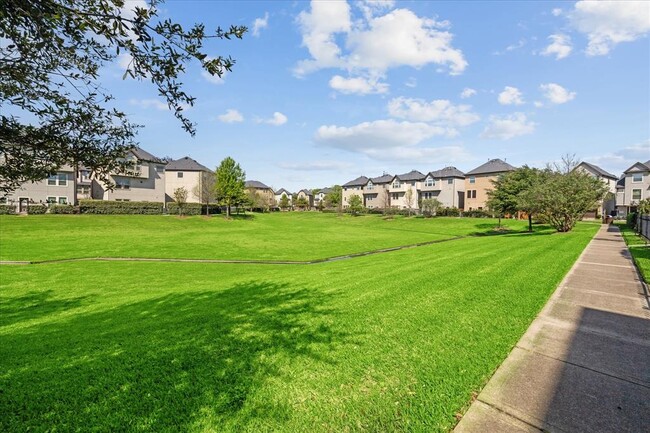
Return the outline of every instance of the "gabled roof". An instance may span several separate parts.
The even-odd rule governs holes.
[[[616,185],[616,189],[624,189],[625,187],[625,176],[623,176],[617,181]]]
[[[361,176],[357,178],[342,185],[344,187],[357,186],[361,186],[365,185],[368,181],[369,180],[366,176]]]
[[[163,164],[167,163],[163,160],[140,148],[141,147],[136,147],[130,150],[130,152],[139,160],[146,161]]]
[[[650,171],[650,160],[644,163],[640,162],[637,162],[630,167],[626,170],[625,169],[624,173],[638,172],[641,172]]]
[[[265,189],[270,189],[270,187],[266,185],[261,182],[254,180],[247,180],[245,183],[245,188]]]
[[[499,173],[503,172],[512,171],[516,169],[515,167],[502,160],[497,158],[498,159],[492,159],[485,163],[466,173],[465,174],[466,176],[471,175],[485,174],[494,173]]]
[[[463,172],[452,166],[451,166],[438,170],[429,172],[428,175],[430,175],[434,178],[445,178],[454,177],[464,179],[465,175]]]
[[[593,172],[603,177],[606,177],[614,180],[619,179],[614,175],[593,164],[586,162],[582,161],[578,166],[583,165],[590,169]]]
[[[318,192],[325,194],[329,194],[335,191],[331,188],[327,187],[322,189]]]
[[[416,170],[413,170],[408,173],[397,175],[396,177],[403,181],[416,181],[423,180],[426,176],[422,173]]]
[[[168,171],[203,171],[209,172],[213,171],[201,164],[196,161],[188,156],[169,162],[165,169]]]
[[[386,174],[382,174],[384,175],[377,177],[369,179],[371,180],[373,184],[385,184],[389,183],[393,180],[395,176],[394,175]]]
[[[312,192],[310,190],[306,189],[303,189],[299,191],[298,194],[302,193],[301,192],[308,196],[313,196]]]
[[[285,194],[290,197],[291,195],[291,193],[285,189],[283,188],[278,189],[280,190],[275,191],[275,195],[280,195],[284,193]]]

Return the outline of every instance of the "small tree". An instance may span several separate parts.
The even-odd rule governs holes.
[[[355,216],[362,212],[363,209],[362,200],[360,196],[356,194],[354,194],[350,196],[348,203],[349,207],[348,206],[348,211],[354,216]]]
[[[342,211],[342,187],[338,185],[334,185],[332,188],[332,192],[328,193],[324,198],[325,202],[325,206],[329,208],[336,208],[339,215]]]
[[[187,189],[184,187],[178,187],[180,188],[176,188],[173,192],[173,195],[174,199],[178,206],[179,210],[179,215],[182,216],[186,203],[187,203],[188,193]]]
[[[415,203],[415,194],[412,187],[409,187],[405,193],[404,198],[404,200],[408,210],[408,215],[411,216],[411,214],[412,208]]]
[[[437,198],[433,198],[427,199],[422,200],[422,212],[429,216],[436,215],[441,208],[442,209],[443,205]]]
[[[391,199],[390,195],[389,190],[384,188],[380,194],[382,210],[385,216],[387,212],[391,212],[392,211],[391,206]]]
[[[305,210],[309,205],[309,203],[306,197],[302,196],[298,196],[296,200],[295,201],[295,206],[302,210]]]
[[[216,180],[215,177],[215,173],[209,172],[211,173],[202,173],[200,178],[200,182],[193,188],[192,193],[195,198],[201,203],[205,205],[206,211],[206,215],[209,215],[209,205],[215,198],[215,184]]]
[[[226,207],[226,218],[230,218],[231,215],[230,210],[231,206],[241,204],[245,199],[245,173],[238,164],[231,157],[226,157],[217,168],[215,176],[216,178],[215,188],[216,196],[219,202]]]
[[[528,216],[529,224],[529,231],[532,232],[532,215],[537,212],[537,206],[535,200],[529,200],[526,193],[538,183],[540,179],[540,170],[524,166],[513,171],[509,172],[503,174],[493,181],[493,189],[487,192],[488,198],[487,207],[498,215],[499,219],[499,227],[501,224],[501,217],[507,214],[514,215],[519,211],[525,212]]]
[[[289,206],[289,200],[286,194],[282,194],[279,204],[280,208],[284,210],[286,210]]]

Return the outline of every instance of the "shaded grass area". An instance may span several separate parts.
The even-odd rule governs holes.
[[[621,231],[630,252],[645,282],[650,284],[650,246],[647,240],[635,233],[634,230],[624,223],[617,223],[617,225]]]
[[[0,268],[0,431],[46,430],[219,431],[229,432],[448,431],[455,423],[455,414],[463,409],[501,363],[596,231],[598,226],[584,224],[567,234],[512,235],[474,238],[346,261],[303,267],[177,263],[122,263],[88,262]]]
[[[193,217],[121,215],[64,215],[0,216],[0,260],[39,260],[94,257],[193,258],[214,259],[263,260],[311,260],[452,237],[463,235],[488,232],[497,224],[497,220],[481,219],[436,218],[432,219],[400,218],[385,220],[377,215],[354,217],[308,212],[253,214],[252,218],[227,220],[221,217]],[[525,230],[525,221],[505,220],[504,224],[515,231]]]

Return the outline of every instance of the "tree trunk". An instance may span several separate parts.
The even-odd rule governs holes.
[[[528,231],[530,232],[534,231],[532,229],[532,214],[529,213],[528,216]]]
[[[230,218],[230,205],[228,202],[226,205],[226,218]]]

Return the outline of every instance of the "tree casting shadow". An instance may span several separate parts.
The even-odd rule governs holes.
[[[334,362],[321,356],[324,347],[345,341],[347,336],[329,327],[337,312],[325,306],[327,295],[315,290],[265,282],[250,282],[236,285],[224,291],[173,294],[96,312],[75,315],[69,320],[54,321],[22,331],[0,335],[0,431],[89,430],[115,431],[132,430],[163,431],[184,431],[201,426],[208,419],[208,427],[227,425],[236,414],[238,419],[277,422],[290,416],[290,407],[279,407],[269,398],[263,403],[247,399],[268,380],[287,374],[279,369],[302,359]],[[3,305],[3,311],[14,311],[12,320],[23,320],[21,304],[28,304],[30,300],[26,297],[15,301],[15,305]],[[50,304],[45,300],[45,309],[37,314],[44,315],[66,306]]]

